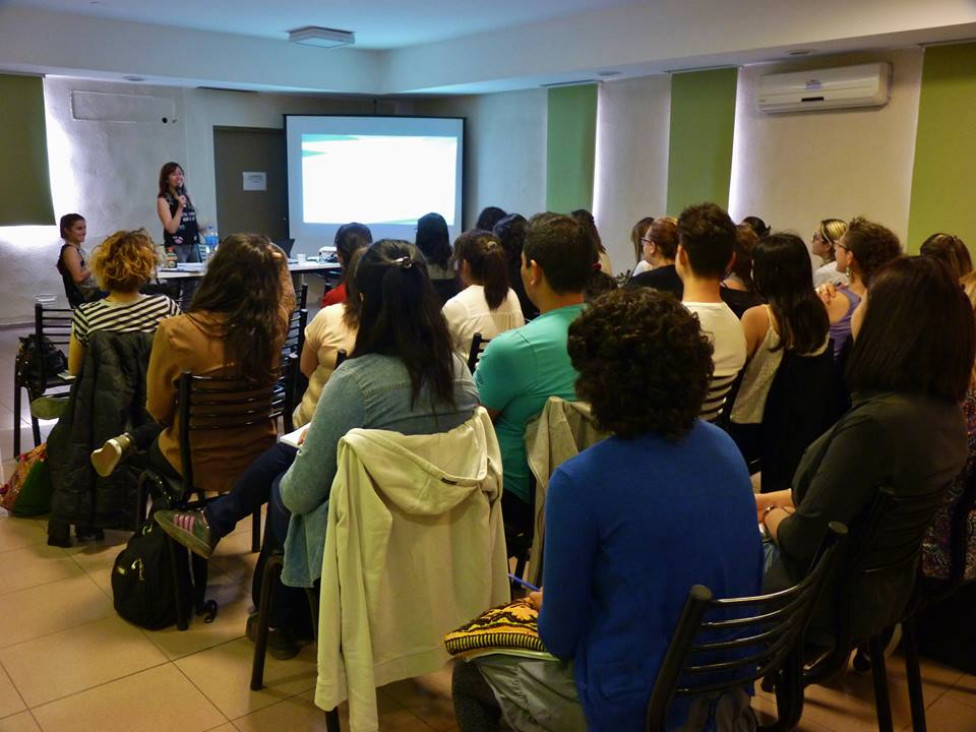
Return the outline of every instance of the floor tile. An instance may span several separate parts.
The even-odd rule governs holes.
[[[238,728],[232,723],[228,722],[212,729],[206,732],[239,732]]]
[[[28,519],[11,516],[6,514],[0,517],[0,552],[5,552],[13,549],[17,549],[35,544],[46,544],[47,538],[46,531],[35,522]]]
[[[976,725],[972,707],[960,703],[951,698],[945,696],[938,700],[931,706],[926,709],[926,723],[928,729],[938,732],[972,732]],[[912,726],[908,725],[906,729],[910,730]]]
[[[957,682],[955,686],[946,693],[946,697],[951,699],[955,702],[963,704],[975,710],[976,710],[976,676],[968,675],[963,675]],[[974,711],[971,716],[974,719],[973,728],[976,729],[976,711]]]
[[[276,703],[243,717],[234,720],[235,728],[243,732],[277,732],[281,730],[301,730],[309,732],[317,732],[326,730],[324,712],[314,705],[310,694],[290,698]],[[383,729],[388,729],[384,720]],[[347,723],[343,728],[348,729]]]
[[[61,548],[47,546],[46,543],[32,545],[18,549],[9,550],[0,555],[0,595],[80,575],[84,572]]]
[[[314,646],[307,646],[297,658],[279,662],[268,654],[264,674],[265,689],[253,693],[249,687],[254,644],[243,638],[177,660],[175,665],[230,719],[235,719],[313,688],[316,681],[316,662]]]
[[[0,616],[3,620],[3,632],[0,636],[0,648],[6,647],[71,628],[112,615],[114,611],[111,602],[89,577],[84,575],[0,596]]]
[[[40,706],[32,710],[44,732],[202,732],[224,724],[227,720],[180,671],[170,663]]]
[[[0,719],[0,732],[43,732],[37,724],[31,712],[26,711],[6,718]]]
[[[16,685],[29,708],[165,663],[167,659],[145,636],[140,629],[114,615],[107,618],[0,650],[0,661],[16,681]]]
[[[382,687],[382,692],[411,711],[434,729],[443,732],[450,729],[456,725],[451,694],[451,672],[449,668],[441,672],[404,680]]]
[[[14,685],[10,677],[4,669],[0,666],[0,718],[6,717],[26,709],[27,708],[21,696]]]

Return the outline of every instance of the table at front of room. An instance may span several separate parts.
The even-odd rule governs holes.
[[[202,278],[206,270],[206,265],[202,263],[183,263],[174,268],[158,268],[157,273],[157,280],[163,283],[174,283],[179,289],[178,300],[182,308],[186,309],[191,292],[195,288],[189,288],[185,286]],[[341,268],[338,263],[321,261],[309,260],[302,262],[295,260],[289,260],[288,265],[297,294],[305,282],[304,278],[306,274],[314,274],[322,277],[335,285],[341,276]]]

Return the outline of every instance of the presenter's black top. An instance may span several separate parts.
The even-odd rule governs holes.
[[[174,250],[177,254],[180,261],[193,262],[199,262],[199,251],[197,246],[200,242],[199,229],[195,209],[188,197],[184,207],[177,231],[171,235],[164,227],[163,237],[165,246]],[[171,216],[175,216],[178,206],[178,200],[168,192],[159,195],[167,201]]]

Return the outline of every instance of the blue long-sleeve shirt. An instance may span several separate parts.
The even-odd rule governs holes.
[[[591,730],[643,730],[647,702],[665,651],[692,585],[705,584],[719,597],[758,594],[762,580],[762,551],[756,516],[756,506],[745,463],[731,439],[718,428],[699,420],[689,434],[676,444],[654,435],[644,435],[630,441],[611,437],[563,464],[553,475],[547,497],[545,515],[544,599],[538,629],[548,651],[561,658],[574,658],[577,689]]]

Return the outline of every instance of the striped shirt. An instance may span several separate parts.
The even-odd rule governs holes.
[[[75,309],[72,318],[72,334],[81,344],[87,344],[91,333],[98,331],[131,332],[154,333],[160,321],[164,318],[180,314],[180,307],[173,301],[164,295],[142,296],[134,301],[124,303],[114,302],[104,299],[82,305]]]
[[[713,346],[713,360],[714,370],[708,393],[699,416],[706,421],[713,421],[720,416],[728,393],[745,363],[746,357],[746,343],[742,325],[731,309],[724,302],[716,303],[684,302],[685,308],[698,316],[702,331],[706,335]]]

